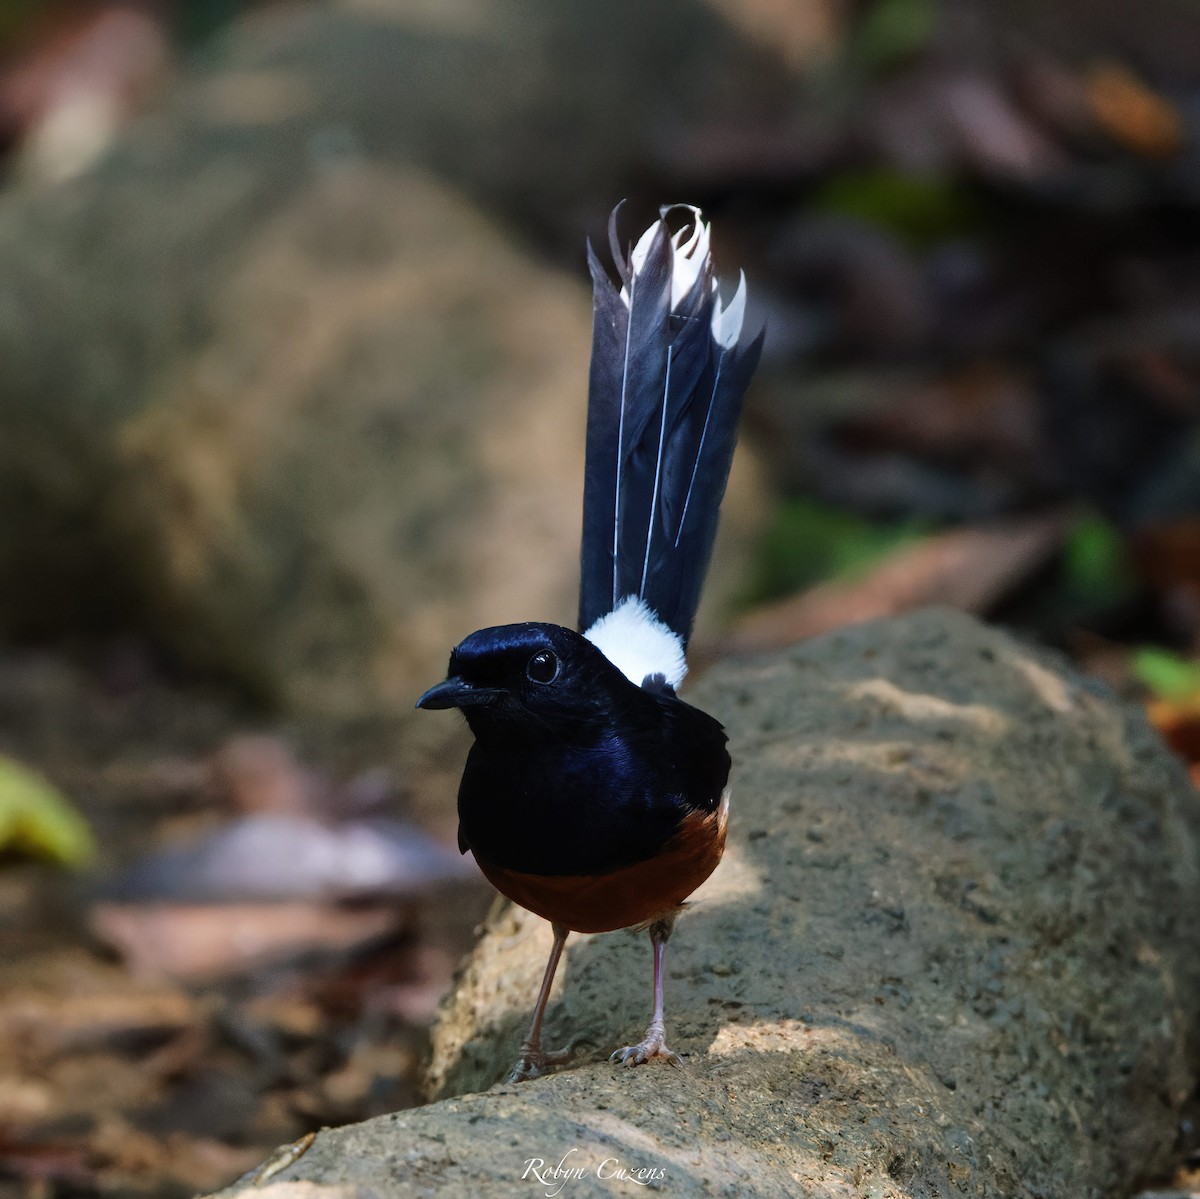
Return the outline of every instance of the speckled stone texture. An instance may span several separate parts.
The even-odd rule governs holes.
[[[430,1195],[588,1194],[927,1197],[1114,1197],[1168,1161],[1179,1106],[1194,1083],[1199,973],[1192,935],[1199,898],[1200,805],[1183,772],[1137,713],[1008,636],[952,612],[936,610],[847,630],[777,655],[718,666],[688,696],[727,723],[737,764],[727,859],[679,922],[668,956],[668,1033],[686,1068],[654,1063],[632,1071],[606,1063],[606,1051],[639,1034],[649,1013],[650,953],[643,935],[572,936],[548,1014],[549,1042],[586,1033],[598,1043],[571,1069],[517,1087],[497,1084],[516,1051],[550,939],[541,920],[498,907],[443,1013],[427,1080],[440,1103],[319,1135],[303,1156],[262,1178],[253,1193],[273,1199]],[[537,1185],[527,1172],[530,1158],[579,1173]],[[604,1176],[620,1169],[655,1171],[648,1185]]]

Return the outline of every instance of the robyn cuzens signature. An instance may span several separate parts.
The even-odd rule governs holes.
[[[607,1157],[593,1167],[572,1156],[580,1152],[576,1147],[566,1152],[556,1164],[551,1164],[541,1157],[532,1157],[526,1160],[521,1178],[544,1187],[546,1196],[551,1199],[561,1194],[568,1183],[594,1178],[601,1181],[632,1182],[643,1186],[666,1180],[666,1170],[661,1167],[629,1167],[616,1157]]]

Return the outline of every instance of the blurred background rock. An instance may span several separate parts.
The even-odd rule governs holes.
[[[488,896],[455,873],[416,827],[450,842],[461,738],[451,721],[412,720],[410,707],[461,635],[484,623],[573,617],[590,311],[582,247],[619,199],[634,230],[664,201],[698,201],[715,221],[719,267],[745,266],[769,342],[732,488],[697,658],[781,645],[846,622],[944,601],[1011,623],[1142,700],[1179,750],[1200,759],[1200,59],[1200,12],[1191,1],[845,0],[511,0],[0,2],[0,754],[0,813],[12,812],[0,909],[0,1193],[181,1193],[218,1183],[280,1139],[407,1102],[426,1023]],[[264,897],[260,879],[241,879],[220,907],[184,866],[260,827],[266,810],[318,858],[345,863],[344,886],[318,871]],[[83,862],[80,811],[97,846],[85,885],[29,858]]]

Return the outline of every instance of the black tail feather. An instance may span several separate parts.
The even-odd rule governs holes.
[[[686,643],[691,630],[711,552],[735,443],[742,398],[759,359],[763,336],[725,348],[714,337],[712,327],[716,296],[707,255],[689,292],[672,309],[671,290],[675,251],[665,219],[657,221],[645,259],[636,264],[619,250],[613,213],[609,234],[624,293],[614,285],[589,243],[588,255],[594,290],[594,338],[590,378],[579,623],[584,631],[628,595],[638,596]]]

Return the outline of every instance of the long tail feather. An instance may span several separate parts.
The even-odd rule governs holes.
[[[672,236],[663,214],[627,255],[621,252],[614,211],[608,234],[621,285],[618,291],[589,243],[588,256],[595,294],[581,562],[580,629],[587,630],[631,595],[639,599],[685,644],[690,634],[712,548],[734,448],[742,399],[758,361],[763,335],[748,341],[741,336],[744,283],[727,308],[721,308],[708,251],[708,228],[692,208],[692,227]]]

